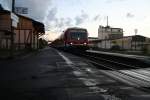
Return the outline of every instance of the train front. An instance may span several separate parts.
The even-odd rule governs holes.
[[[67,47],[71,48],[70,49],[87,50],[88,48],[88,33],[86,29],[70,29],[69,31],[68,29],[67,35],[68,39],[67,37]]]

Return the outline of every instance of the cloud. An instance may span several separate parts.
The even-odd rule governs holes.
[[[43,21],[45,17],[46,16],[49,9],[52,4],[51,3],[52,0],[15,0],[15,6],[18,7],[24,7],[28,8],[28,14],[27,14],[23,16],[27,16],[39,21]],[[0,0],[0,4],[3,4],[1,5],[5,8],[3,9],[11,10],[11,8],[12,0]]]
[[[89,17],[88,14],[83,11],[81,11],[81,13],[73,18],[69,17],[58,17],[57,14],[57,8],[53,9],[52,8],[50,12],[49,10],[49,13],[45,22],[46,22],[46,26],[48,26],[47,29],[48,30],[52,31],[53,32],[59,33],[61,32],[68,27],[70,27],[80,25],[86,21]]]
[[[60,19],[57,18],[57,7],[56,7],[52,4],[52,0],[15,0],[17,1],[16,4],[17,7],[27,7],[28,9],[28,14],[23,16],[27,16],[39,21],[44,23],[45,25],[45,30],[57,30],[56,26],[57,28],[58,26],[58,22],[60,25],[60,22],[61,24]]]
[[[75,17],[75,25],[79,25],[85,22],[85,20],[87,20],[89,16],[88,15],[88,14],[83,11],[81,11],[81,15]]]
[[[127,0],[105,0],[106,3],[110,3],[117,2],[122,2]]]
[[[11,9],[12,0],[0,0],[0,3],[4,9],[8,10],[12,10]]]
[[[57,5],[53,5],[53,0],[16,0],[16,2],[15,6],[18,7],[24,7],[28,8],[28,14],[24,14],[24,16],[26,16],[38,21],[43,22],[45,25],[46,30],[48,30],[53,31],[59,33],[57,32],[63,31],[61,30],[67,28],[65,27],[70,27],[83,24],[88,18],[89,17],[87,13],[86,13],[82,10],[79,15],[77,15],[74,17],[73,18],[68,16],[69,17],[61,17],[57,16],[58,10],[57,6],[56,8],[55,6]],[[7,7],[6,4],[8,4],[8,7],[11,3],[12,2],[8,3],[9,0],[0,0],[3,1],[8,1],[6,2],[5,3],[5,7]],[[11,8],[10,6],[9,8]]]
[[[82,24],[84,19],[82,17],[78,16],[76,16],[75,19],[76,21],[76,25]]]
[[[58,20],[56,24],[55,28],[57,28],[57,31],[60,32],[61,32],[68,27],[70,27],[74,25],[73,21],[74,20],[69,17],[65,18],[58,18]]]
[[[73,24],[73,20],[72,19],[68,17],[69,18],[66,18],[65,24],[68,26],[72,26]]]
[[[99,14],[97,15],[93,18],[94,21],[98,21],[101,20],[101,16]]]
[[[126,16],[128,18],[133,18],[134,16],[135,15],[131,13],[127,13]]]
[[[57,33],[61,32],[61,31],[67,27],[73,26],[73,19],[72,19],[69,17],[61,17],[57,16],[57,7],[54,7],[50,9],[49,10],[44,22],[46,27],[46,31],[47,30]]]
[[[48,11],[47,20],[51,21],[56,20],[57,20],[56,16],[57,12],[57,8],[55,7],[53,8],[52,8]]]
[[[47,28],[47,30],[57,33],[58,33],[62,32],[65,28],[70,27],[74,25],[73,21],[74,20],[69,17],[65,18],[62,17],[62,18],[55,17],[54,20],[48,20],[47,18],[48,23],[46,24]]]
[[[28,9],[28,14],[24,16],[27,16],[39,21],[43,21],[45,18],[45,17],[47,14],[51,5],[51,0],[16,0],[16,7],[27,7]]]

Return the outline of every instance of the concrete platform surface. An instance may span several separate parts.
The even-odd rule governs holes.
[[[76,56],[56,50],[52,48],[46,48],[33,55],[25,57],[23,57],[19,59],[2,61],[0,63],[0,100],[12,100],[10,99],[17,100],[150,100],[150,94],[137,89],[129,85],[116,80],[107,75],[106,75],[99,70],[94,66],[86,60]]]

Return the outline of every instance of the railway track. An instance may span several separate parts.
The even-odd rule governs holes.
[[[95,65],[99,69],[101,70],[99,71],[115,79],[125,83],[129,85],[142,90],[143,91],[150,92],[150,68],[142,68],[138,66],[134,65],[127,64],[120,61],[117,62],[116,60],[114,61],[109,59],[103,58],[99,56],[93,56],[92,54],[88,54],[87,52],[82,53],[84,52],[75,52],[73,53],[79,56],[81,56],[87,59],[88,59],[88,61]]]

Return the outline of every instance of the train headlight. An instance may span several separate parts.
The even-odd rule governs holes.
[[[85,45],[87,45],[86,41],[84,44]]]
[[[72,43],[71,41],[70,45],[74,44]]]

